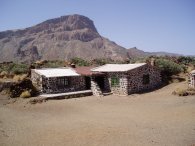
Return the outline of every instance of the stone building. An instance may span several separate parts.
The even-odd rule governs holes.
[[[94,81],[98,87],[99,85],[100,90],[99,92],[103,91],[102,93],[106,91],[114,94],[121,95],[128,95],[134,93],[141,92],[157,88],[161,83],[161,76],[159,71],[154,67],[148,64],[144,63],[138,63],[136,64],[108,64],[92,69],[92,72],[100,72],[104,74],[104,76],[100,77],[96,77],[95,76]],[[95,95],[101,95],[101,93],[95,93]],[[91,92],[96,92],[98,91],[93,91],[93,87]]]
[[[189,87],[194,88],[195,88],[195,70],[194,70],[190,72],[189,77]]]
[[[67,92],[80,91],[85,90],[86,85],[85,84],[85,78],[79,74],[74,70],[70,68],[48,68],[44,69],[32,69],[31,72],[31,79],[33,83],[38,89],[40,92],[41,93],[63,93]]]
[[[88,67],[66,68],[57,68],[53,69],[49,68],[45,69],[31,69],[31,78],[34,85],[38,88],[41,93],[63,93],[80,91],[89,90],[96,96],[101,96],[109,94],[126,95],[153,89],[158,87],[161,83],[161,79],[160,72],[154,67],[145,63],[140,63],[136,64],[107,64],[96,68],[92,67]]]
[[[79,74],[85,78],[86,88],[87,89],[91,89],[91,90],[93,94],[93,95],[98,96],[103,96],[103,92],[104,94],[105,92],[104,88],[102,88],[102,84],[103,86],[106,82],[105,74],[100,72],[94,72],[90,71],[95,67],[77,67],[73,69]]]

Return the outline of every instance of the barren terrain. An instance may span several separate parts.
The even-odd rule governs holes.
[[[25,103],[29,100],[20,99],[14,103],[4,105],[6,102],[2,95],[0,102],[0,146],[54,146],[52,145],[61,146],[111,146],[192,146],[195,142],[195,96],[181,97],[171,95],[171,92],[178,87],[186,86],[184,82],[180,83],[174,83],[153,92],[142,94],[134,94],[126,97],[124,96],[115,96],[113,95],[102,97],[103,98],[92,96],[74,99],[62,100],[53,100],[38,104],[33,105]]]

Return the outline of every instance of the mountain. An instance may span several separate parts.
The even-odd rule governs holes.
[[[105,58],[109,58],[115,60],[123,60],[128,57],[126,49],[107,39],[101,36],[98,32],[92,20],[84,16],[78,15],[69,15],[53,19],[48,20],[43,22],[39,24],[28,28],[17,30],[11,30],[0,32],[0,62],[5,61],[14,61],[31,62],[37,60],[54,60],[58,59],[62,60],[66,60],[70,59],[74,57],[79,57],[85,59]]]
[[[135,47],[132,48],[128,49],[127,48],[127,53],[129,58],[143,57],[150,56],[182,56],[182,54],[171,53],[165,52],[147,52],[140,50]]]

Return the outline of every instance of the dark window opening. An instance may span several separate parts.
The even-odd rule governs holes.
[[[69,86],[70,82],[68,78],[58,78],[57,82],[57,86],[60,88],[63,88]]]
[[[111,86],[114,87],[119,86],[119,78],[117,77],[111,77]]]
[[[95,82],[97,83],[101,90],[104,90],[105,89],[104,82],[104,77],[102,76],[99,76],[95,77]]]
[[[150,83],[150,77],[148,73],[147,75],[143,75],[143,84],[145,85]]]
[[[91,78],[89,77],[85,77],[86,90],[87,89],[91,89]]]

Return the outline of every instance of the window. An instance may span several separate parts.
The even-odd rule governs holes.
[[[150,77],[148,73],[147,75],[143,75],[143,84],[145,85],[150,83]]]
[[[69,86],[69,79],[67,78],[58,78],[57,82],[57,86],[60,88],[63,88]]]
[[[114,87],[119,86],[119,78],[117,77],[111,77],[111,86]]]

